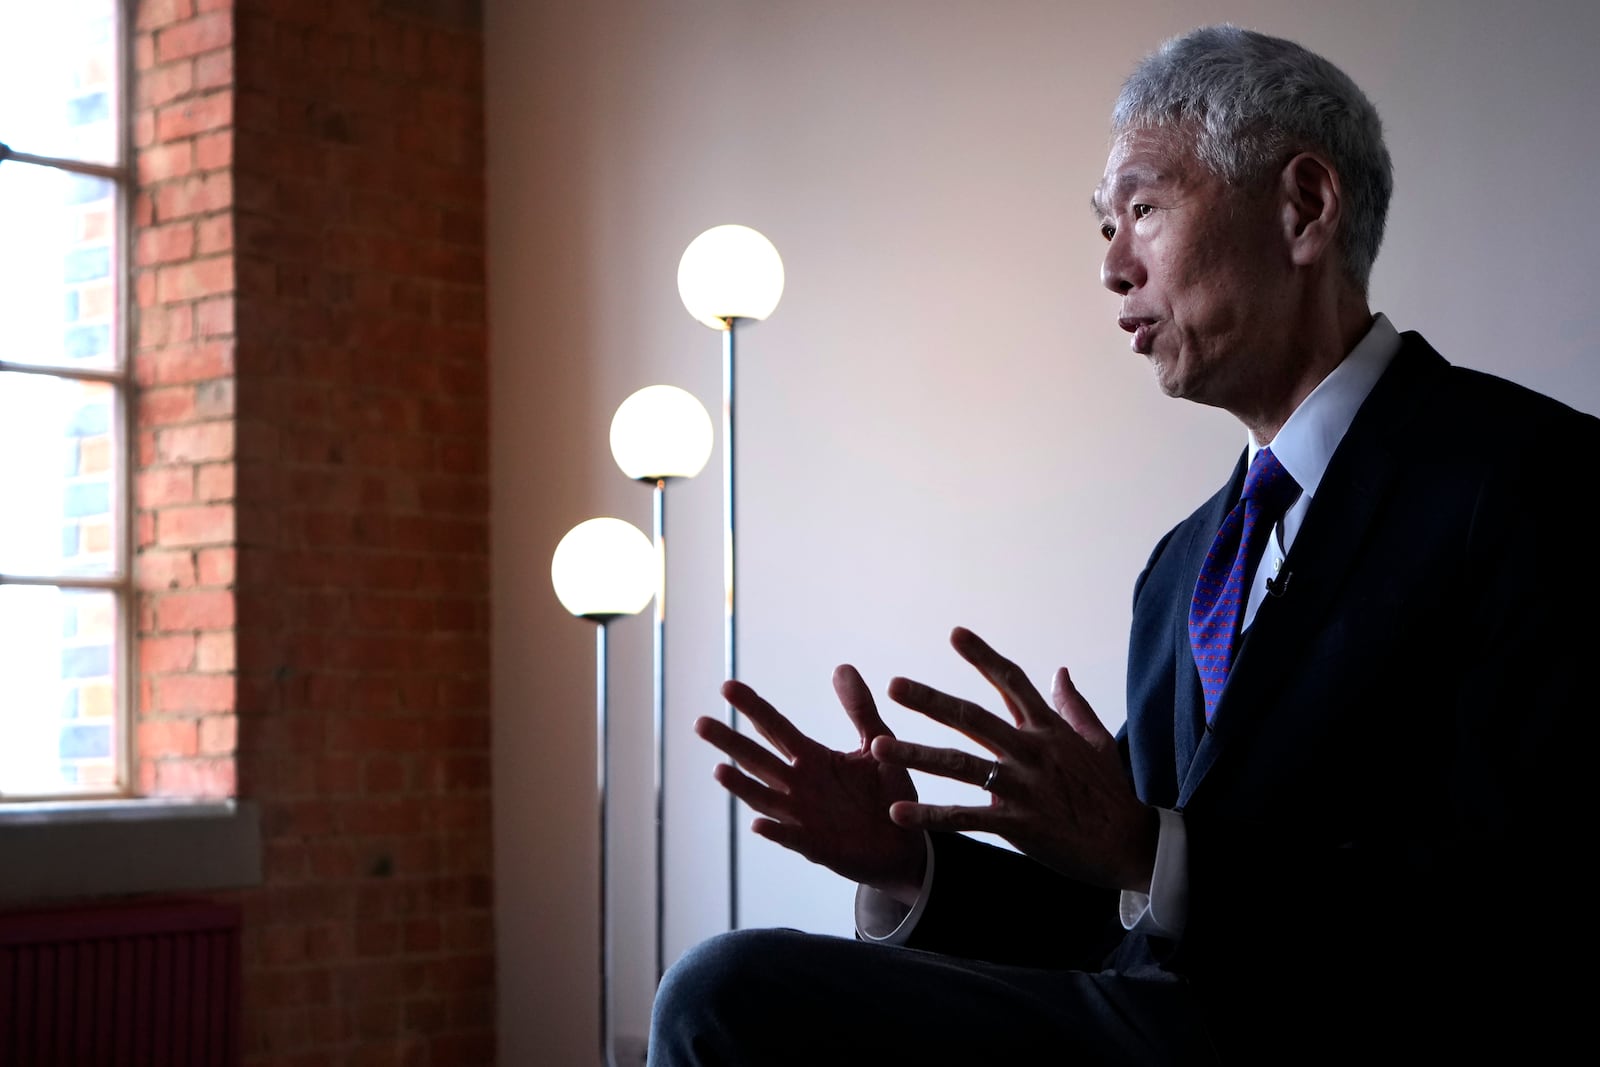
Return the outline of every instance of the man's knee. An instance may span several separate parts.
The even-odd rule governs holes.
[[[717,1063],[716,1048],[745,1049],[749,1039],[774,1032],[772,1014],[796,1007],[790,996],[777,995],[807,969],[803,960],[809,949],[829,939],[790,930],[752,929],[719,934],[692,948],[667,970],[655,997],[651,1028],[651,1063]]]
[[[678,1017],[724,1014],[729,1009],[738,1010],[743,1002],[759,996],[754,987],[774,978],[774,963],[790,950],[796,940],[807,936],[786,930],[750,929],[716,935],[692,948],[667,970],[655,999],[655,1014]]]

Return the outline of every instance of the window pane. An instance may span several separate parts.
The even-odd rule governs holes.
[[[118,479],[120,441],[116,432],[113,389],[107,384],[12,372],[0,374],[0,486],[5,486],[0,512],[0,573],[48,576],[106,576],[116,573],[120,535]]]
[[[111,792],[117,787],[115,750],[118,742],[117,645],[117,596],[109,592],[7,585],[0,587],[0,793],[9,797],[84,791]]]
[[[104,163],[116,163],[117,123],[115,0],[0,0],[0,41],[6,42],[4,61],[0,63],[0,142],[19,152]]]
[[[51,168],[10,162],[0,165],[0,317],[7,327],[0,335],[0,360],[45,365],[112,369],[116,364],[115,324],[118,299],[115,185],[110,181]]]

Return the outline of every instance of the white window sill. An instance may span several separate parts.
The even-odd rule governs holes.
[[[158,799],[123,800],[11,804],[0,806],[0,899],[8,903],[147,892],[195,892],[244,887],[261,883],[261,839],[256,805],[246,801],[193,801]]]

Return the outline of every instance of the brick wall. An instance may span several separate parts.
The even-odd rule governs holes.
[[[142,0],[136,6],[134,121],[135,162],[139,191],[134,204],[133,293],[137,304],[133,365],[138,391],[134,495],[139,674],[137,690],[137,785],[155,795],[232,796],[236,783],[235,591],[234,260],[232,241],[232,15],[226,4],[173,0]]]
[[[477,4],[460,0],[141,0],[137,5],[136,375],[141,387],[137,486],[141,782],[156,793],[237,794],[258,801],[263,819],[265,886],[241,896],[245,909],[245,1045],[250,1064],[471,1064],[494,1056],[488,729],[487,459],[481,63]]]

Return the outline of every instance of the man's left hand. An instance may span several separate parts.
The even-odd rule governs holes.
[[[970,631],[959,627],[951,634],[952,647],[998,689],[1015,726],[975,704],[902,677],[890,681],[889,698],[960,732],[995,755],[993,760],[952,749],[931,747],[882,736],[872,742],[871,753],[882,762],[982,786],[988,781],[989,803],[984,806],[946,806],[904,801],[893,803],[889,814],[896,824],[909,829],[995,833],[1032,858],[1070,877],[1103,887],[1148,891],[1159,829],[1156,811],[1137,799],[1121,763],[1114,738],[1074,686],[1065,667],[1055,672],[1052,709],[1019,668]]]

